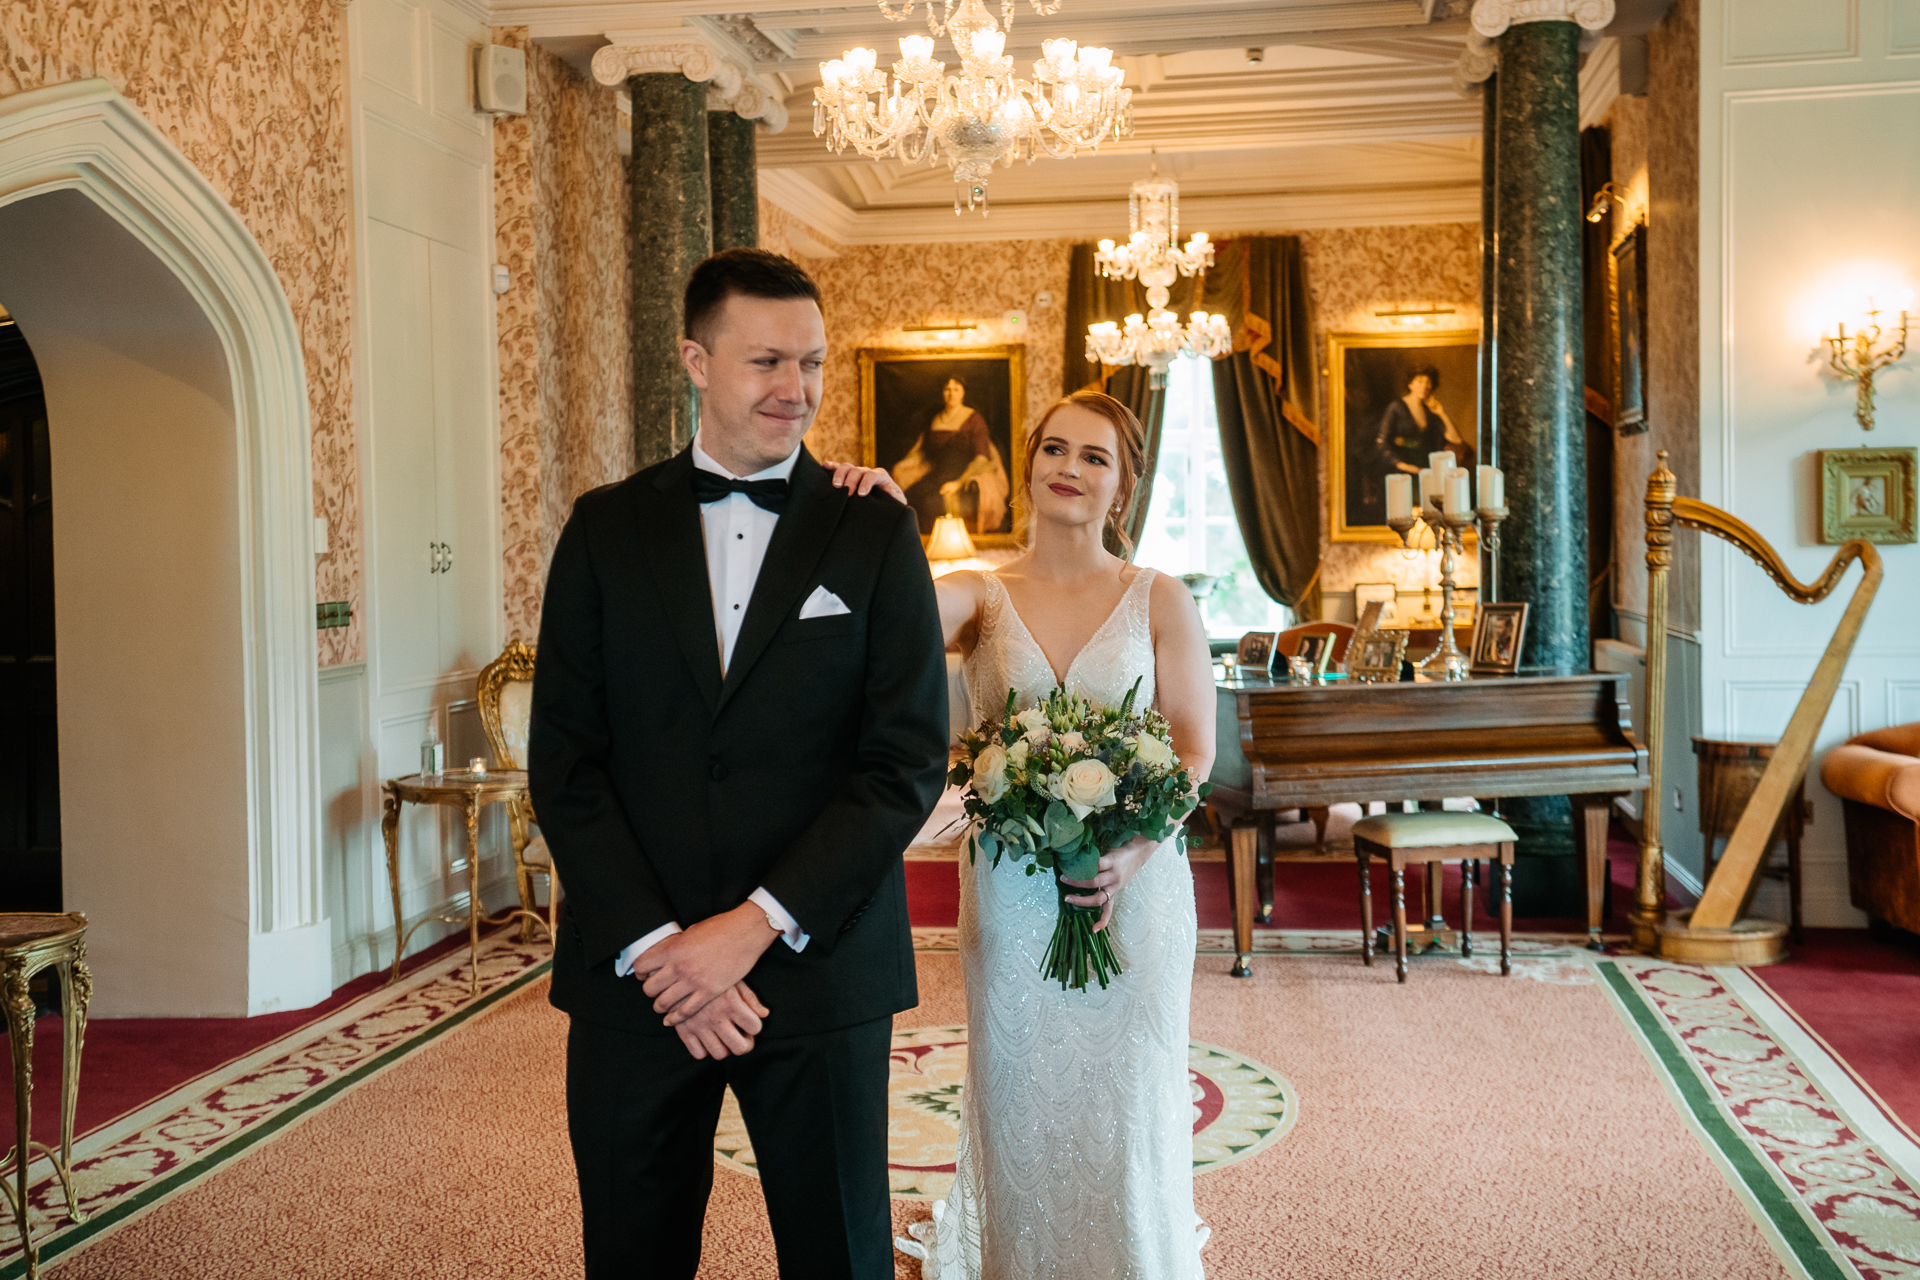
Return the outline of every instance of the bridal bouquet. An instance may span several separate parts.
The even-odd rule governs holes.
[[[1138,680],[1119,708],[1106,708],[1059,687],[1037,706],[1016,714],[1017,695],[1010,689],[1003,715],[962,736],[948,782],[967,786],[963,805],[975,828],[969,842],[970,859],[986,852],[995,867],[1003,857],[1026,863],[1025,874],[1053,873],[1060,899],[1058,921],[1043,963],[1043,975],[1060,980],[1063,989],[1085,989],[1090,975],[1103,987],[1122,970],[1107,932],[1093,932],[1101,909],[1069,905],[1065,896],[1083,892],[1058,883],[1061,879],[1092,880],[1098,873],[1099,856],[1137,836],[1164,841],[1209,788],[1195,788],[1171,747],[1168,722],[1153,709],[1135,710]]]

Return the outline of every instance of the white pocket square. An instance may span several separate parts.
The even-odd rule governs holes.
[[[843,615],[851,613],[849,607],[835,594],[823,586],[818,586],[803,605],[798,616],[802,620]]]

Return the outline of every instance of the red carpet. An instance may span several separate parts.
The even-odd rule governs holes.
[[[323,1003],[304,1009],[249,1018],[90,1019],[86,1028],[76,1112],[76,1137],[135,1110],[228,1061],[244,1056],[365,995],[387,979],[384,968],[339,988]],[[34,1035],[33,1139],[51,1145],[57,1143],[63,1018],[52,1013],[36,1020]],[[462,932],[406,959],[403,973],[468,943]],[[1,1106],[0,1133],[11,1144],[16,1132],[12,1106]]]

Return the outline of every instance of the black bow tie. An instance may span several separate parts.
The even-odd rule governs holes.
[[[752,502],[764,510],[779,513],[786,505],[789,493],[789,481],[781,479],[751,481],[731,478],[696,468],[693,473],[693,488],[697,501],[703,505],[722,500],[733,494],[743,494]]]

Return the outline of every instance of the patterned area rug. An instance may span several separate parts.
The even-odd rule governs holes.
[[[1211,1280],[1468,1274],[1507,1277],[1800,1277],[1920,1280],[1920,1151],[1749,973],[1595,954],[1547,941],[1516,959],[1515,981],[1493,977],[1491,956],[1420,958],[1406,986],[1342,953],[1358,939],[1330,933],[1256,963],[1252,980],[1231,980],[1216,954],[1196,961],[1192,1071],[1196,1112],[1196,1206],[1216,1232],[1207,1255]],[[469,1000],[464,954],[388,988],[93,1137],[77,1162],[90,1222],[66,1225],[44,1171],[32,1195],[58,1280],[237,1280],[269,1274],[427,1278],[489,1274],[578,1274],[578,1235],[559,1086],[565,1020],[543,1001],[547,950],[501,938],[483,952],[480,999]],[[893,1088],[894,1230],[923,1218],[951,1172],[953,1111],[964,1069],[964,1012],[950,930],[919,933],[923,1025],[897,1034]],[[736,1123],[721,1133],[703,1277],[775,1275],[750,1147]],[[23,1274],[16,1248],[0,1278]]]
[[[476,1013],[540,977],[551,967],[549,947],[516,943],[503,934],[481,947],[479,997],[472,996],[468,955],[464,949],[373,992],[327,1018],[160,1099],[76,1142],[72,1170],[85,1223],[70,1223],[59,1182],[44,1157],[30,1171],[31,1222],[43,1266],[153,1208],[353,1088],[394,1065],[408,1053],[461,1025]],[[26,1275],[26,1263],[17,1233],[0,1246],[0,1280]]]
[[[958,1119],[967,1063],[967,1030],[963,1025],[894,1031],[890,1077],[889,1176],[894,1199],[934,1202],[948,1195],[955,1173]],[[1189,1078],[1195,1137],[1193,1168],[1196,1176],[1216,1171],[1261,1152],[1285,1135],[1297,1118],[1295,1089],[1274,1069],[1219,1046],[1192,1041],[1189,1047]],[[717,1160],[722,1167],[757,1177],[757,1166],[741,1111],[730,1090],[725,1100],[715,1142]]]

